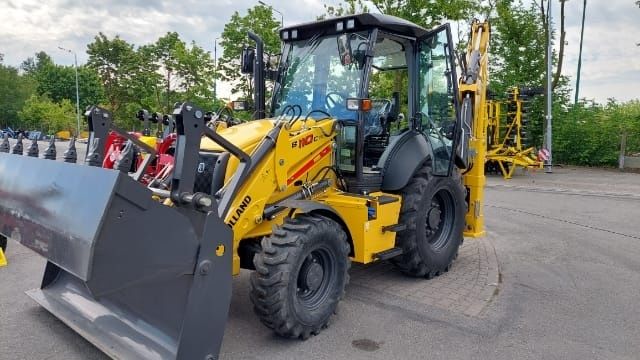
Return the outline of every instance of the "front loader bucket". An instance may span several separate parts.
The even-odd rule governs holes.
[[[216,211],[202,212],[166,206],[153,199],[150,190],[119,171],[0,153],[0,232],[17,240],[46,258],[47,262],[41,288],[29,291],[29,296],[112,358],[133,359],[217,359],[223,335],[231,293],[232,232],[218,216]]]

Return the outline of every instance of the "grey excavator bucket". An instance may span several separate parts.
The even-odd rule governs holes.
[[[154,192],[123,172],[84,165],[0,153],[0,232],[15,239],[46,258],[47,263],[41,287],[28,292],[29,296],[109,356],[121,359],[217,359],[224,332],[231,294],[232,248],[232,232],[217,214],[215,198],[189,193],[183,190],[194,185],[183,182],[179,188],[181,201],[169,207],[153,198]]]

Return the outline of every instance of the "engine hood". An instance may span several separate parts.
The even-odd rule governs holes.
[[[273,129],[275,120],[266,119],[264,120],[256,120],[247,122],[228,128],[218,131],[218,133],[230,142],[245,151],[249,151],[254,148],[257,143],[272,129]],[[211,140],[209,138],[203,137],[201,144],[201,149],[207,151],[225,151],[222,147]]]

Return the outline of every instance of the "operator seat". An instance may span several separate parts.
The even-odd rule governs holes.
[[[399,113],[399,92],[393,92],[391,101],[386,99],[378,100],[373,100],[374,105],[372,111],[369,112],[365,126],[364,147],[364,166],[375,167],[383,153],[389,144],[389,140],[391,123],[397,121]]]

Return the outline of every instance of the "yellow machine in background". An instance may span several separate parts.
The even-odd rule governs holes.
[[[508,99],[504,101],[489,100],[486,104],[488,137],[485,169],[486,173],[501,173],[505,179],[510,179],[517,168],[527,169],[539,169],[543,168],[543,162],[538,160],[535,148],[527,145],[527,123],[524,108],[526,101],[525,97],[535,95],[540,93],[538,89],[522,89],[515,87],[510,90]]]
[[[0,235],[0,267],[6,266],[7,264],[5,253],[7,246],[7,237],[1,234]]]
[[[6,258],[2,249],[0,247],[0,267],[6,266],[7,264]]]

